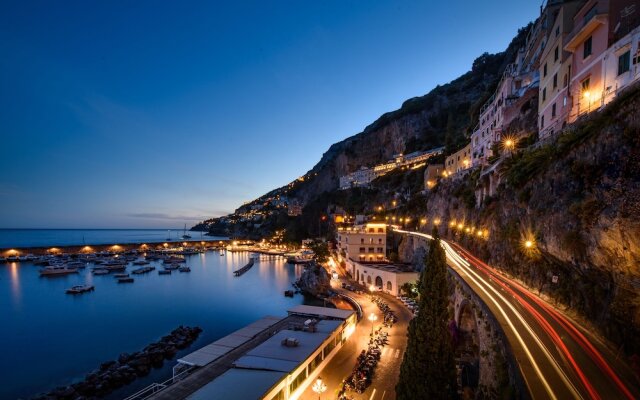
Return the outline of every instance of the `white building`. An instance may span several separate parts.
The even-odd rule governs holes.
[[[358,187],[367,186],[371,181],[377,177],[373,169],[362,167],[360,169],[350,174],[340,177],[340,189],[347,189],[353,187]]]
[[[347,269],[355,280],[359,283],[368,287],[372,286],[377,290],[396,296],[400,295],[400,289],[406,282],[414,282],[419,279],[419,272],[413,271],[410,267],[387,264],[367,264],[351,260],[347,260]]]
[[[636,28],[609,47],[604,56],[603,63],[603,79],[605,88],[604,99],[604,105],[613,100],[618,93],[632,84],[640,80],[640,26]]]
[[[386,252],[386,225],[382,223],[369,223],[362,225],[358,225],[352,228],[339,228],[338,233],[338,249],[343,252],[346,259],[361,261],[384,261]]]

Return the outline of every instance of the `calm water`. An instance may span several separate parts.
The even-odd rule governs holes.
[[[134,284],[118,284],[112,275],[92,276],[89,267],[77,275],[53,278],[39,278],[38,268],[29,263],[14,263],[0,264],[0,337],[2,360],[0,364],[0,400],[31,396],[59,385],[69,384],[82,377],[103,362],[117,358],[120,353],[138,351],[180,325],[200,326],[205,330],[196,342],[178,354],[177,358],[266,315],[285,316],[287,308],[304,302],[300,294],[290,299],[282,294],[302,271],[301,267],[286,264],[284,260],[263,258],[243,276],[235,278],[231,272],[247,263],[248,253],[229,253],[221,257],[216,251],[187,257],[187,264],[192,270],[191,274],[174,272],[168,276],[158,276],[157,270],[145,275],[136,275]],[[113,398],[120,398],[152,382],[168,379],[175,360],[165,361],[164,367],[114,394]],[[76,296],[64,294],[65,288],[82,283],[92,283],[97,287],[94,292]]]
[[[0,229],[0,248],[41,247],[55,246],[78,245],[120,244],[129,243],[159,242],[166,241],[169,237],[174,241],[184,241],[181,237],[184,233],[183,229],[107,229]],[[187,232],[192,238],[187,241],[217,240],[217,237],[207,236],[200,232]]]

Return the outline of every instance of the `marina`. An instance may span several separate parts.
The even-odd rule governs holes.
[[[162,276],[164,254],[149,254],[144,258],[150,263],[142,267],[133,264],[135,260],[142,260],[142,254],[130,255],[124,272],[109,271],[96,262],[108,256],[97,256],[79,260],[87,266],[72,273],[49,279],[39,278],[43,265],[35,265],[35,260],[6,262],[0,265],[0,312],[3,316],[3,323],[12,326],[12,330],[0,330],[0,340],[13,344],[5,352],[5,358],[12,367],[2,370],[8,384],[0,386],[0,398],[27,398],[61,385],[69,384],[89,373],[99,362],[117,358],[122,352],[134,352],[180,325],[201,326],[204,330],[195,347],[214,341],[264,315],[281,315],[289,308],[303,302],[303,296],[285,298],[282,294],[302,272],[302,267],[288,264],[283,257],[264,257],[240,279],[234,279],[232,272],[249,262],[250,252],[220,252],[211,250],[184,257],[182,265],[190,269],[191,273],[178,273]],[[164,381],[171,376],[171,362],[161,368],[151,370],[149,375],[113,393],[109,399],[122,399],[153,382]],[[79,295],[65,294],[66,290],[78,285],[93,285],[95,290]],[[115,274],[126,273],[136,277],[133,284],[119,284]],[[57,339],[54,345],[37,339],[42,331]],[[159,273],[132,274],[135,269],[144,267],[155,268]],[[43,356],[56,359],[56,368],[40,361]],[[191,348],[178,351],[177,358],[195,349]],[[118,258],[126,256],[120,252]]]

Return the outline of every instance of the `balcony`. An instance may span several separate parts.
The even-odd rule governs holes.
[[[578,47],[581,44],[597,29],[608,22],[608,13],[598,13],[595,8],[588,12],[579,24],[576,25],[566,39],[566,45],[564,46],[564,50],[573,53]]]

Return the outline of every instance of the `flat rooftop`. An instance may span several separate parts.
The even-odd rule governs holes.
[[[369,268],[381,270],[394,273],[414,273],[418,271],[414,271],[412,267],[408,265],[395,264],[381,263],[375,263],[357,262],[361,265]]]
[[[288,317],[279,317],[267,316],[179,359],[178,363],[196,367],[194,371],[181,380],[152,396],[155,399],[173,399],[178,398],[201,399],[257,399],[303,362],[337,329],[355,312],[353,311],[301,305],[288,309]],[[304,326],[309,319],[317,319],[315,332],[295,330]],[[294,348],[282,345],[283,339],[296,339],[299,343]]]
[[[313,317],[320,318],[329,318],[345,320],[355,313],[351,310],[336,309],[332,308],[302,305],[298,305],[288,310],[288,315],[296,315]]]

